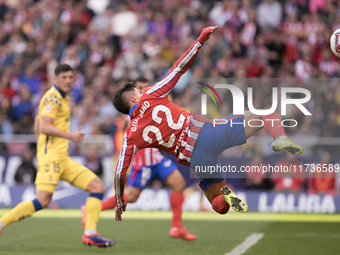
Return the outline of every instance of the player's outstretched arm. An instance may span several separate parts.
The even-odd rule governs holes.
[[[124,210],[125,212],[126,202],[123,198],[124,198],[124,189],[126,178],[126,174],[130,164],[133,156],[138,150],[136,146],[128,140],[126,132],[125,131],[124,136],[123,146],[119,156],[119,159],[116,166],[115,175],[114,185],[116,198],[117,199],[116,204],[116,212],[115,219],[116,221],[120,221],[122,220],[121,215]]]
[[[173,66],[169,73],[159,82],[158,82],[145,92],[158,97],[164,97],[168,95],[171,90],[176,84],[179,79],[188,69],[198,54],[203,44],[209,39],[211,34],[217,29],[217,26],[210,26],[212,27],[207,27],[203,29],[201,34],[199,37],[191,46],[177,61]]]
[[[48,116],[42,116],[41,119],[42,120],[41,127],[41,132],[45,134],[46,135],[64,138],[70,140],[74,142],[78,142],[79,143],[83,142],[85,134],[80,131],[81,129],[81,127],[78,128],[78,130],[72,133],[63,131],[53,126],[53,118]]]

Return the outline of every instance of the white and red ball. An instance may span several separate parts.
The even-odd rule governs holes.
[[[340,58],[340,29],[339,29],[335,31],[332,35],[330,39],[330,47],[332,51],[336,56]]]

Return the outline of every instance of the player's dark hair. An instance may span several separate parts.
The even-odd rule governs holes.
[[[112,102],[115,108],[120,112],[124,114],[129,114],[130,109],[129,102],[128,98],[126,96],[127,92],[136,90],[135,89],[135,84],[131,82],[127,82],[122,88],[118,90],[114,97],[113,96]]]
[[[67,64],[61,64],[56,67],[54,72],[56,76],[57,76],[62,73],[64,72],[73,71],[73,68]]]
[[[144,83],[148,83],[149,82],[144,76],[140,76],[135,80],[135,84],[138,82]]]

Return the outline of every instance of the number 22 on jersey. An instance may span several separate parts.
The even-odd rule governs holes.
[[[168,127],[174,130],[180,130],[183,126],[185,118],[186,117],[182,114],[181,114],[177,123],[174,122],[173,119],[171,112],[169,108],[163,105],[157,105],[152,111],[152,118],[156,123],[161,124],[163,118],[159,117],[158,114],[160,112],[164,112],[166,117],[166,121],[168,125]],[[173,132],[168,141],[164,142],[162,134],[160,129],[157,127],[153,125],[149,125],[144,128],[144,129],[142,133],[143,138],[145,142],[150,143],[152,143],[152,139],[153,138],[149,137],[149,132],[150,132],[154,133],[159,144],[163,146],[168,148],[172,147],[176,139],[176,137]]]

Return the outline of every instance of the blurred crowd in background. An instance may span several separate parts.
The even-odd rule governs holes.
[[[299,119],[299,128],[291,130],[290,135],[332,137],[340,137],[340,89],[339,80],[340,70],[338,62],[329,49],[329,39],[333,31],[340,28],[340,1],[322,0],[241,0],[203,1],[181,0],[129,0],[125,1],[105,0],[91,0],[87,1],[73,0],[0,0],[0,134],[6,135],[17,134],[34,134],[33,125],[39,102],[42,96],[53,84],[54,69],[58,63],[67,63],[75,69],[75,82],[70,96],[72,113],[70,130],[74,131],[80,124],[86,134],[105,134],[113,136],[117,130],[116,120],[119,115],[111,103],[111,99],[117,90],[127,81],[133,81],[142,75],[152,83],[161,79],[198,36],[203,28],[209,25],[218,25],[219,29],[204,46],[188,73],[188,80],[203,78],[241,79],[245,78],[280,79],[296,78],[292,82],[281,86],[296,86],[305,87],[310,90],[313,97],[306,107],[313,114],[313,118],[306,118],[298,111],[292,111],[288,117]],[[175,104],[185,108],[189,107],[190,95],[188,82],[181,83],[171,94]],[[271,86],[279,85],[273,81],[268,83],[267,91],[257,90],[254,101],[257,108],[266,107],[261,99],[271,94]],[[225,115],[231,114],[231,102],[225,98]],[[2,152],[6,152],[6,145],[1,145]],[[323,78],[316,81],[312,78]]]

